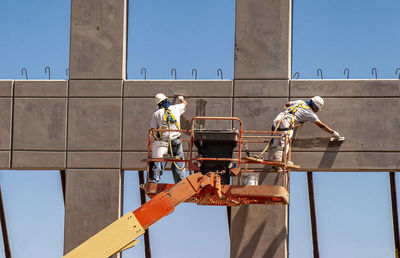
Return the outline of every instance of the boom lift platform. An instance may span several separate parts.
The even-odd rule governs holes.
[[[231,117],[194,117],[191,122],[191,130],[150,129],[149,133],[147,165],[148,172],[152,162],[185,162],[190,175],[176,184],[147,183],[142,186],[147,194],[151,199],[133,212],[129,212],[64,256],[65,258],[80,257],[107,257],[132,247],[138,242],[137,238],[145,233],[146,229],[159,220],[174,211],[174,207],[183,202],[195,203],[199,205],[230,206],[236,206],[244,204],[271,204],[284,205],[289,203],[288,186],[290,169],[300,168],[290,162],[290,153],[291,144],[286,132],[256,131],[244,131],[242,122],[239,118]],[[178,130],[183,136],[188,135],[190,139],[180,139],[188,144],[188,159],[181,160],[174,157],[167,156],[160,158],[151,158],[152,133]],[[287,153],[283,158],[283,162],[276,162],[260,159],[255,160],[243,155],[243,146],[248,151],[257,151],[265,146],[265,142],[272,138],[284,138],[286,143],[283,152]],[[266,173],[270,172],[277,173],[269,167],[282,167],[282,185],[242,185],[243,177],[246,173]],[[239,124],[239,129],[215,130],[196,129],[196,122],[200,121],[204,124],[213,120],[221,120]],[[235,185],[230,185],[230,176],[234,176],[237,180]],[[197,148],[195,152],[193,146]]]

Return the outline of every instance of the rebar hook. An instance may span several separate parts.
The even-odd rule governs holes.
[[[69,70],[71,69],[68,68],[65,70],[67,78],[69,78]]]
[[[175,75],[174,76],[175,81],[177,78],[177,73],[175,68],[172,68],[171,71],[171,75]]]
[[[27,81],[28,79],[27,69],[26,68],[22,68],[21,71],[22,75],[24,75],[24,71],[25,71],[25,75]]]
[[[395,76],[398,72],[399,74],[399,75],[398,79],[400,79],[400,68],[397,68],[395,72]]]
[[[146,68],[142,67],[141,72],[141,74],[142,76],[144,71],[144,80],[146,80],[146,71],[147,73]]]
[[[221,80],[223,80],[223,74],[222,69],[218,69],[217,72],[217,78],[219,76],[219,72],[220,74]]]
[[[299,77],[299,72],[295,72],[292,77],[294,79],[298,79]],[[296,75],[297,75],[297,76],[296,77]]]
[[[374,70],[375,72],[375,79],[377,79],[377,69],[376,68],[372,68],[372,75],[374,75]]]
[[[349,68],[345,68],[344,71],[344,75],[346,75],[346,70],[347,72],[347,79],[349,79]]]
[[[197,69],[193,68],[195,69],[192,69],[192,77],[194,72],[195,72],[195,80],[197,80]]]
[[[48,77],[49,81],[50,79],[50,67],[46,66],[45,69],[45,73],[46,75],[48,69],[48,74],[49,72]]]
[[[317,75],[318,77],[320,72],[320,74],[321,79],[323,79],[323,76],[322,69],[318,68],[320,69],[317,69]]]

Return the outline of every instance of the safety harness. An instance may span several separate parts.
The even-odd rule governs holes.
[[[175,118],[173,114],[169,108],[167,108],[163,107],[164,113],[163,120],[163,124],[161,127],[161,129],[166,129],[170,130],[171,126],[171,123],[175,124],[177,128],[177,130],[180,130],[180,126],[178,122]],[[173,155],[172,144],[171,137],[171,133],[169,130],[168,134],[169,138],[169,141],[168,139],[171,155]],[[175,163],[177,162],[173,162],[178,170],[182,171],[185,167],[185,165],[184,164],[181,169],[179,166]]]
[[[163,122],[163,129],[167,128],[164,126],[164,124],[166,124],[170,125],[170,123],[174,123],[179,131],[180,129],[180,127],[178,122],[173,115],[170,109],[168,108],[163,107],[164,113]]]
[[[295,124],[294,126],[295,120],[295,114],[299,108],[311,109],[311,107],[303,101],[299,103],[299,104],[291,106],[287,108],[287,113],[280,119],[282,120],[288,113],[292,115],[291,118],[291,122],[289,128],[289,130],[291,130],[295,128]],[[276,126],[279,127],[279,126],[280,125]]]
[[[301,102],[295,105],[291,106],[287,108],[285,113],[280,119],[270,138],[266,147],[265,148],[257,157],[261,157],[268,149],[271,143],[273,138],[272,138],[276,133],[278,131],[288,131],[290,132],[292,130],[296,127],[294,124],[295,122],[295,114],[299,108],[303,108],[310,109],[312,108],[304,101]],[[283,119],[285,118],[287,114],[291,114],[291,122],[288,129],[279,129],[279,127]],[[297,126],[301,126],[302,124],[297,125]]]

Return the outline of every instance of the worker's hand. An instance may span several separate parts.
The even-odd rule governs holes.
[[[182,101],[183,99],[184,101],[184,97],[182,96],[178,96],[178,100]]]
[[[340,138],[340,134],[336,131],[334,131],[332,135],[334,137],[332,138],[339,139]]]

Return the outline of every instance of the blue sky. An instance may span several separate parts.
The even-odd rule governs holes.
[[[141,79],[140,68],[147,67],[147,79],[171,79],[170,70],[176,67],[178,79],[190,79],[192,68],[198,68],[198,79],[217,79],[216,70],[221,67],[225,79],[233,79],[233,60],[235,4],[233,0],[203,1],[181,0],[158,1],[152,0],[130,0],[129,6],[127,79]],[[370,0],[335,1],[295,0],[293,18],[293,72],[300,72],[300,79],[315,79],[317,68],[323,69],[324,78],[344,79],[344,67],[350,68],[350,78],[372,79],[371,68],[376,66],[379,78],[394,79],[396,67],[400,67],[400,34],[398,33],[400,2],[393,0],[374,1]],[[321,257],[393,257],[394,253],[388,173],[319,173],[314,176],[319,241]],[[27,67],[29,79],[48,79],[43,69],[50,65],[52,79],[65,79],[69,61],[69,25],[70,1],[30,0],[3,0],[0,4],[0,79],[23,79],[20,68]],[[60,257],[62,252],[63,224],[64,210],[58,171],[0,171],[0,176],[13,257]],[[151,244],[153,257],[187,257],[188,252],[193,257],[229,257],[229,242],[225,209],[220,207],[204,207],[184,203],[174,213],[151,228]],[[306,173],[295,172],[291,176],[289,257],[312,257],[312,244],[309,218]],[[134,210],[139,204],[136,172],[126,172],[124,211]],[[143,240],[138,246],[126,252],[124,258],[143,257]],[[200,248],[199,242],[206,239],[209,249]],[[167,174],[162,180],[172,181]],[[3,246],[0,242],[0,254],[2,258]]]

